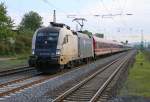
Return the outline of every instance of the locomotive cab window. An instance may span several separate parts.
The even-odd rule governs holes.
[[[68,42],[68,36],[67,34],[64,38],[63,44],[69,43]]]
[[[47,38],[47,41],[53,42],[57,41],[58,37],[58,33],[56,32],[38,32],[37,35],[37,37],[43,38]]]

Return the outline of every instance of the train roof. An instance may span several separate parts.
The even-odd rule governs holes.
[[[88,35],[80,32],[76,32],[77,35],[80,39],[80,37],[85,38],[92,38]]]
[[[100,38],[96,36],[93,36],[94,40],[98,41],[102,43],[114,44],[119,45],[124,45],[121,43],[116,41],[103,39],[104,38]]]
[[[69,31],[70,29],[71,28],[67,25],[63,23],[50,22],[50,25],[54,27],[59,27],[61,28],[66,27]]]
[[[70,30],[70,27],[62,23],[60,23],[50,22],[50,25],[47,27],[42,27],[37,30],[39,32],[43,31],[44,32],[50,31],[53,32],[59,32],[61,30],[59,29],[65,28],[69,30]]]
[[[57,27],[53,27],[49,26],[47,27],[43,27],[38,29],[37,32],[50,32],[48,31],[53,32],[59,32],[61,28]]]

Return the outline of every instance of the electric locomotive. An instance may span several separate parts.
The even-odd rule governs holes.
[[[64,24],[51,22],[51,25],[47,27],[39,28],[35,33],[32,40],[32,56],[30,56],[29,61],[29,65],[37,68],[37,70],[44,72],[50,72],[53,70],[57,70],[62,69],[65,67],[72,67],[73,65],[88,61],[89,59],[93,59],[94,55],[93,48],[93,38],[85,34],[83,34],[79,32],[75,32],[71,30],[70,31],[70,27]]]

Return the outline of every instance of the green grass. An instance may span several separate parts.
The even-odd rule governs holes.
[[[137,96],[150,97],[150,52],[145,52],[145,51],[143,52],[139,51],[138,55],[136,57],[136,62],[134,64],[133,68],[130,69],[129,75],[126,83],[125,84],[125,85],[121,91],[120,95],[126,95]]]
[[[27,60],[28,60],[29,54],[22,54],[22,55],[11,56],[11,57],[9,56],[6,57],[7,58],[8,57],[9,58],[10,57],[11,58],[14,58],[10,60],[0,60],[0,71],[8,70],[8,69],[12,69],[17,67],[21,67],[21,66],[27,65]],[[5,58],[5,57],[4,58]]]

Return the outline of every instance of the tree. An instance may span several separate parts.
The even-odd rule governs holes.
[[[83,33],[88,34],[86,35],[92,36],[92,32],[88,31],[89,30],[84,30]]]
[[[25,14],[20,24],[19,30],[20,29],[21,30],[25,30],[34,31],[41,26],[43,22],[42,23],[42,18],[38,13],[31,11],[30,12]]]
[[[12,31],[13,26],[13,22],[10,16],[7,15],[7,9],[5,5],[3,4],[5,3],[0,3],[0,55],[9,54],[14,52],[14,47],[15,35],[16,33]]]
[[[126,40],[125,42],[126,46],[128,44],[128,40]]]
[[[12,37],[14,33],[12,32],[13,22],[9,16],[7,15],[7,11],[5,6],[4,3],[1,3],[0,6],[0,40],[3,41],[1,40],[5,40],[9,37]]]
[[[104,38],[104,34],[100,33],[97,33],[94,35],[100,38]]]

